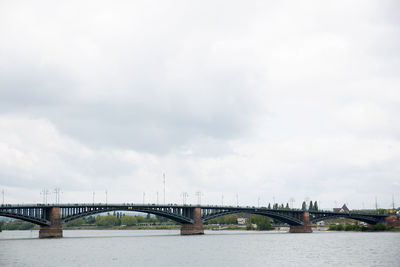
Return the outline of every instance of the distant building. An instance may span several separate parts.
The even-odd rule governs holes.
[[[333,212],[348,213],[351,211],[347,208],[346,204],[345,204],[340,208],[333,208]]]
[[[237,217],[237,221],[238,225],[246,225],[250,218],[250,214],[244,214],[244,215],[239,217],[238,219]]]
[[[239,217],[238,219],[237,217],[237,221],[238,225],[246,225],[247,219],[243,217]]]

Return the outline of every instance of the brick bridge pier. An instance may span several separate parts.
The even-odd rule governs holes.
[[[182,224],[181,229],[181,235],[195,235],[204,234],[204,230],[202,221],[201,216],[201,209],[200,207],[196,207],[193,209],[192,218],[194,221],[194,223],[192,224]]]
[[[39,238],[61,238],[63,235],[62,228],[60,220],[60,208],[58,207],[49,207],[51,208],[46,208],[46,215],[47,219],[51,221],[51,224],[48,226],[40,226],[39,234]]]
[[[310,222],[310,218],[309,212],[305,212],[301,215],[301,219],[304,223],[304,225],[292,226],[291,224],[289,232],[292,233],[312,233],[312,230]]]
[[[400,221],[399,217],[398,217],[394,215],[390,216],[389,216],[385,218],[385,222],[387,226],[400,226]]]

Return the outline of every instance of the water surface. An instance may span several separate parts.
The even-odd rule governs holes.
[[[58,239],[38,239],[38,231],[4,231],[0,233],[0,266],[242,266],[392,266],[400,266],[400,233],[324,232],[315,232],[311,234],[292,234],[284,232],[219,231],[207,231],[201,236],[180,236],[178,230],[64,230],[64,238]]]

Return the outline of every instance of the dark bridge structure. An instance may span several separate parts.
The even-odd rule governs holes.
[[[152,214],[164,217],[174,221],[182,225],[181,230],[182,235],[204,234],[203,224],[213,219],[226,215],[242,213],[254,214],[266,216],[288,224],[290,228],[289,232],[294,233],[312,233],[311,225],[320,221],[338,218],[344,218],[353,219],[364,222],[371,225],[378,223],[384,223],[388,225],[400,223],[399,217],[391,215],[383,215],[368,213],[360,213],[352,212],[344,213],[340,212],[287,209],[270,209],[259,207],[222,206],[198,205],[194,206],[190,205],[180,205],[172,204],[166,205],[144,204],[132,204],[126,203],[122,204],[54,204],[50,205],[40,204],[12,205],[8,204],[0,206],[0,216],[8,217],[18,219],[40,225],[39,238],[62,237],[62,225],[70,221],[86,216],[115,211],[123,211],[138,212]]]

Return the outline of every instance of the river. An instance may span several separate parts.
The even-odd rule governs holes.
[[[180,236],[178,230],[64,230],[64,238],[58,239],[38,239],[38,231],[4,231],[0,233],[0,266],[230,266],[370,266],[400,266],[400,233],[384,232],[375,233],[355,232],[315,232],[311,234],[293,234],[275,231],[262,232],[250,231],[206,231],[204,236]]]

